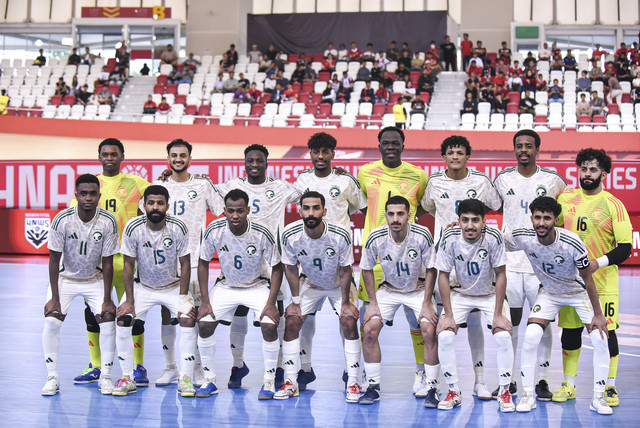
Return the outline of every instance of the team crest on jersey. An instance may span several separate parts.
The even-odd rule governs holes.
[[[326,255],[330,258],[332,258],[336,255],[336,251],[331,247],[327,247],[325,250]]]
[[[38,249],[48,242],[49,232],[51,220],[49,214],[26,214],[25,219],[25,238],[34,248]]]
[[[251,244],[247,246],[245,252],[246,250],[247,255],[251,256],[255,256],[257,252],[257,249],[255,245]]]
[[[97,243],[101,241],[103,237],[102,233],[99,231],[95,231],[92,236],[93,241]]]
[[[128,191],[126,187],[124,186],[120,186],[116,191],[116,193],[119,199],[124,199],[127,197]]]
[[[535,195],[536,193],[536,197],[542,197],[547,195],[547,190],[545,186],[541,185],[540,185],[536,188]]]
[[[331,198],[335,200],[336,199],[340,196],[341,192],[340,188],[337,186],[332,186],[329,190],[329,194]]]
[[[533,307],[532,312],[535,313],[536,313],[540,311],[541,310],[541,306],[537,304]]]
[[[411,248],[407,251],[407,257],[412,261],[417,259],[418,257],[418,253],[415,249]]]
[[[403,181],[399,181],[398,186],[400,190],[404,193],[408,192],[408,191],[410,187],[409,182],[405,180],[401,180]]]
[[[194,190],[190,190],[187,195],[189,200],[193,201],[194,200],[197,198],[197,192]]]
[[[477,193],[475,189],[469,189],[467,192],[467,197],[470,199],[475,199],[477,195]]]
[[[267,199],[268,200],[272,200],[275,196],[275,192],[273,190],[269,189],[265,191],[265,196]]]
[[[557,264],[562,264],[566,261],[565,260],[562,256],[558,255],[557,254],[554,258],[554,260],[556,263]]]
[[[167,237],[163,239],[162,243],[164,248],[167,249],[171,248],[173,244],[173,240],[169,237]]]
[[[487,250],[483,248],[481,248],[478,252],[478,258],[482,260],[484,260],[487,258],[488,254]]]
[[[595,208],[591,214],[592,219],[595,220],[600,220],[603,216],[604,214],[601,208]]]

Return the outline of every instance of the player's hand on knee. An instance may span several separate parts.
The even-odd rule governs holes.
[[[440,319],[437,324],[436,335],[441,333],[442,331],[449,330],[455,333],[457,333],[458,328],[455,321],[451,315],[444,314]]]
[[[44,307],[44,313],[45,317],[48,316],[52,316],[61,319],[60,317],[62,316],[61,310],[61,306],[59,300],[49,299],[51,300],[47,301]]]
[[[199,321],[203,318],[208,315],[212,317],[213,320],[215,320],[215,317],[213,313],[212,308],[209,302],[207,301],[203,301],[200,306],[197,313],[197,321]]]
[[[435,326],[438,322],[438,317],[437,313],[434,309],[430,302],[425,304],[424,303],[418,318],[419,322],[425,320]]]
[[[124,317],[122,316],[131,315],[134,319],[135,317],[135,309],[134,304],[132,300],[125,300],[125,301],[121,303],[117,310],[116,314],[117,318]]]
[[[301,310],[300,306],[301,305],[292,303],[287,306],[287,307],[284,314],[285,318],[286,319],[292,317],[297,317],[301,319],[302,319]]]
[[[359,312],[356,306],[354,305],[350,302],[346,302],[341,305],[340,319],[345,318],[352,318],[356,320],[356,322],[359,318]]]
[[[194,320],[196,319],[196,315],[193,298],[188,292],[187,294],[179,296],[178,311],[178,319],[181,315],[185,315]]]
[[[364,324],[366,324],[371,320],[376,318],[378,322],[383,323],[383,321],[379,307],[376,303],[370,303],[365,312],[363,319]]]
[[[501,314],[494,314],[492,325],[492,334],[496,334],[499,329],[506,331],[510,334],[512,334],[512,324],[507,317]]]
[[[116,307],[112,300],[107,301],[103,302],[102,309],[100,316],[104,318],[105,313],[106,314],[111,314],[115,316],[116,312]]]
[[[597,328],[600,332],[600,336],[603,338],[608,338],[609,336],[606,319],[605,318],[602,314],[598,315],[594,315],[590,327],[590,332]]]
[[[267,317],[271,319],[276,326],[279,324],[280,316],[280,314],[275,304],[266,304],[261,314],[260,319],[261,320],[265,317]]]

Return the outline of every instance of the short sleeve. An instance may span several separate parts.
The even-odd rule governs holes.
[[[186,231],[186,225],[183,224],[185,229],[184,233],[181,228],[177,226],[177,233],[176,252],[179,258],[190,254],[189,235]]]
[[[436,258],[435,249],[433,245],[425,238],[422,243],[422,262],[425,268],[428,269],[434,268],[436,264]]]
[[[360,262],[360,266],[361,270],[372,270],[377,262],[377,253],[376,249],[374,245],[368,245],[371,243],[368,237],[367,241],[362,249],[362,254]]]
[[[102,257],[108,257],[118,253],[119,251],[119,234],[116,226],[115,229],[110,231],[107,235],[103,242]]]
[[[354,264],[353,248],[350,241],[346,239],[341,239],[341,244],[339,256],[339,260],[340,266],[350,266]]]
[[[504,232],[503,235],[506,250],[511,252],[521,250],[520,243],[513,236],[511,232]]]
[[[209,262],[213,257],[215,255],[216,249],[214,237],[214,232],[207,230],[201,244],[199,253],[202,260]]]
[[[427,212],[431,213],[435,213],[435,202],[432,196],[433,188],[430,181],[428,181],[425,189],[424,194],[420,202],[423,209]]]
[[[367,199],[358,182],[353,176],[349,176],[350,179],[349,182],[347,194],[347,200],[349,204],[352,209],[351,212],[355,212],[357,210],[361,210],[367,207]]]
[[[274,241],[273,243],[266,238],[264,238],[266,247],[264,252],[265,258],[271,267],[278,265],[281,261],[280,251],[279,251],[277,242]]]
[[[617,244],[632,244],[632,227],[628,213],[622,202],[614,198],[610,198],[609,203],[611,207],[610,211],[612,216],[614,238]]]
[[[423,197],[426,192],[425,192],[428,180],[428,176],[426,172],[421,168],[419,168],[420,170],[419,174],[420,178],[419,190],[416,199],[419,201],[421,201]]]
[[[366,179],[366,174],[367,174],[361,167],[358,172],[358,180],[360,187],[361,190],[365,196],[366,198],[367,194],[367,190],[365,181]]]
[[[135,229],[131,235],[123,234],[120,251],[123,255],[136,258],[137,254],[137,241],[134,235],[136,234]],[[126,225],[125,228],[126,231]]]
[[[439,271],[450,272],[454,271],[454,259],[451,250],[452,244],[449,240],[452,238],[447,239],[446,236],[441,243],[439,250],[436,257],[436,262],[435,266]]]
[[[491,260],[491,266],[494,268],[505,266],[507,262],[507,258],[506,253],[505,244],[504,240],[494,239],[492,241],[492,246],[490,254]]]
[[[56,229],[52,226],[50,229],[49,233],[48,250],[54,251],[62,253],[64,249],[65,234],[64,230],[64,226],[58,223]],[[53,219],[52,225],[56,223],[56,218]]]
[[[285,190],[287,193],[287,200],[286,204],[298,204],[301,196],[302,196],[302,191],[289,182],[283,181]]]
[[[282,251],[281,260],[283,264],[290,265],[297,265],[297,258],[296,251],[292,248],[291,243],[289,240],[282,242]]]
[[[219,215],[223,212],[224,208],[224,202],[219,192],[214,184],[206,177],[206,186],[205,184],[206,192],[206,200],[207,206],[210,212],[215,215]]]

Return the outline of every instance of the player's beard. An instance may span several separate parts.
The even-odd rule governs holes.
[[[318,217],[309,216],[305,218],[303,218],[303,221],[305,225],[308,229],[313,229],[317,227],[320,223],[322,218]]]
[[[602,175],[600,175],[597,179],[593,179],[590,183],[585,182],[584,179],[580,178],[580,184],[582,189],[587,190],[593,190],[599,187],[602,179]]]
[[[170,165],[171,170],[177,173],[181,173],[185,171],[188,167],[190,165],[186,164],[182,167],[184,168],[179,169],[175,167],[171,164]]]
[[[166,212],[152,211],[148,213],[147,212],[147,217],[152,223],[157,224],[163,221],[166,216]]]

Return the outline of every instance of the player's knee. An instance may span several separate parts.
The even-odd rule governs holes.
[[[204,338],[208,338],[212,336],[214,332],[215,328],[215,323],[211,322],[200,321],[198,324],[200,337]]]
[[[381,331],[382,325],[381,323],[377,322],[377,320],[371,320],[365,325],[364,330],[364,340],[365,344],[371,344],[377,342],[380,331]]]
[[[98,323],[93,313],[89,307],[90,306],[86,306],[85,309],[84,316],[85,314],[85,320],[87,328],[87,331],[93,333],[99,333],[100,331]]]
[[[45,317],[44,328],[44,330],[49,334],[53,333],[60,330],[62,324],[62,320],[55,316],[49,315]]]
[[[183,316],[179,318],[179,323],[181,327],[194,327],[195,325],[195,320],[191,318]]]
[[[133,326],[132,335],[135,336],[140,335],[144,333],[144,321],[137,319],[133,322]]]
[[[117,325],[121,327],[131,327],[133,323],[133,318],[129,315],[124,315],[126,316],[118,317],[117,320]]]
[[[264,340],[271,342],[277,340],[278,338],[277,326],[273,323],[261,322],[261,329]]]
[[[503,350],[507,348],[512,347],[511,335],[506,331],[504,330],[498,330],[493,335],[496,342],[496,343],[498,350]]]
[[[113,322],[115,319],[115,313],[110,312],[106,312],[104,313],[96,316],[96,319],[99,325],[107,322]]]
[[[239,317],[247,316],[249,309],[247,306],[239,305],[236,309],[234,316]]]
[[[619,348],[617,336],[615,330],[610,330],[609,333],[608,344],[610,356],[611,358],[615,357],[619,355]]]
[[[436,333],[436,326],[429,322],[423,321],[420,323],[421,333],[423,338],[425,342],[425,345],[432,344],[437,344],[438,340]]]
[[[292,334],[296,336],[299,332],[301,328],[303,323],[299,316],[294,316],[292,317],[286,318],[285,326],[285,330],[288,334]]]
[[[527,324],[523,346],[523,352],[534,352],[537,348],[544,332],[545,325],[535,322],[531,322]]]
[[[585,327],[575,328],[576,329],[563,328],[561,336],[561,341],[562,349],[569,351],[574,350],[580,349],[582,345],[582,333]]]
[[[454,343],[455,333],[449,329],[441,331],[438,335],[438,345],[443,348],[453,346]]]

